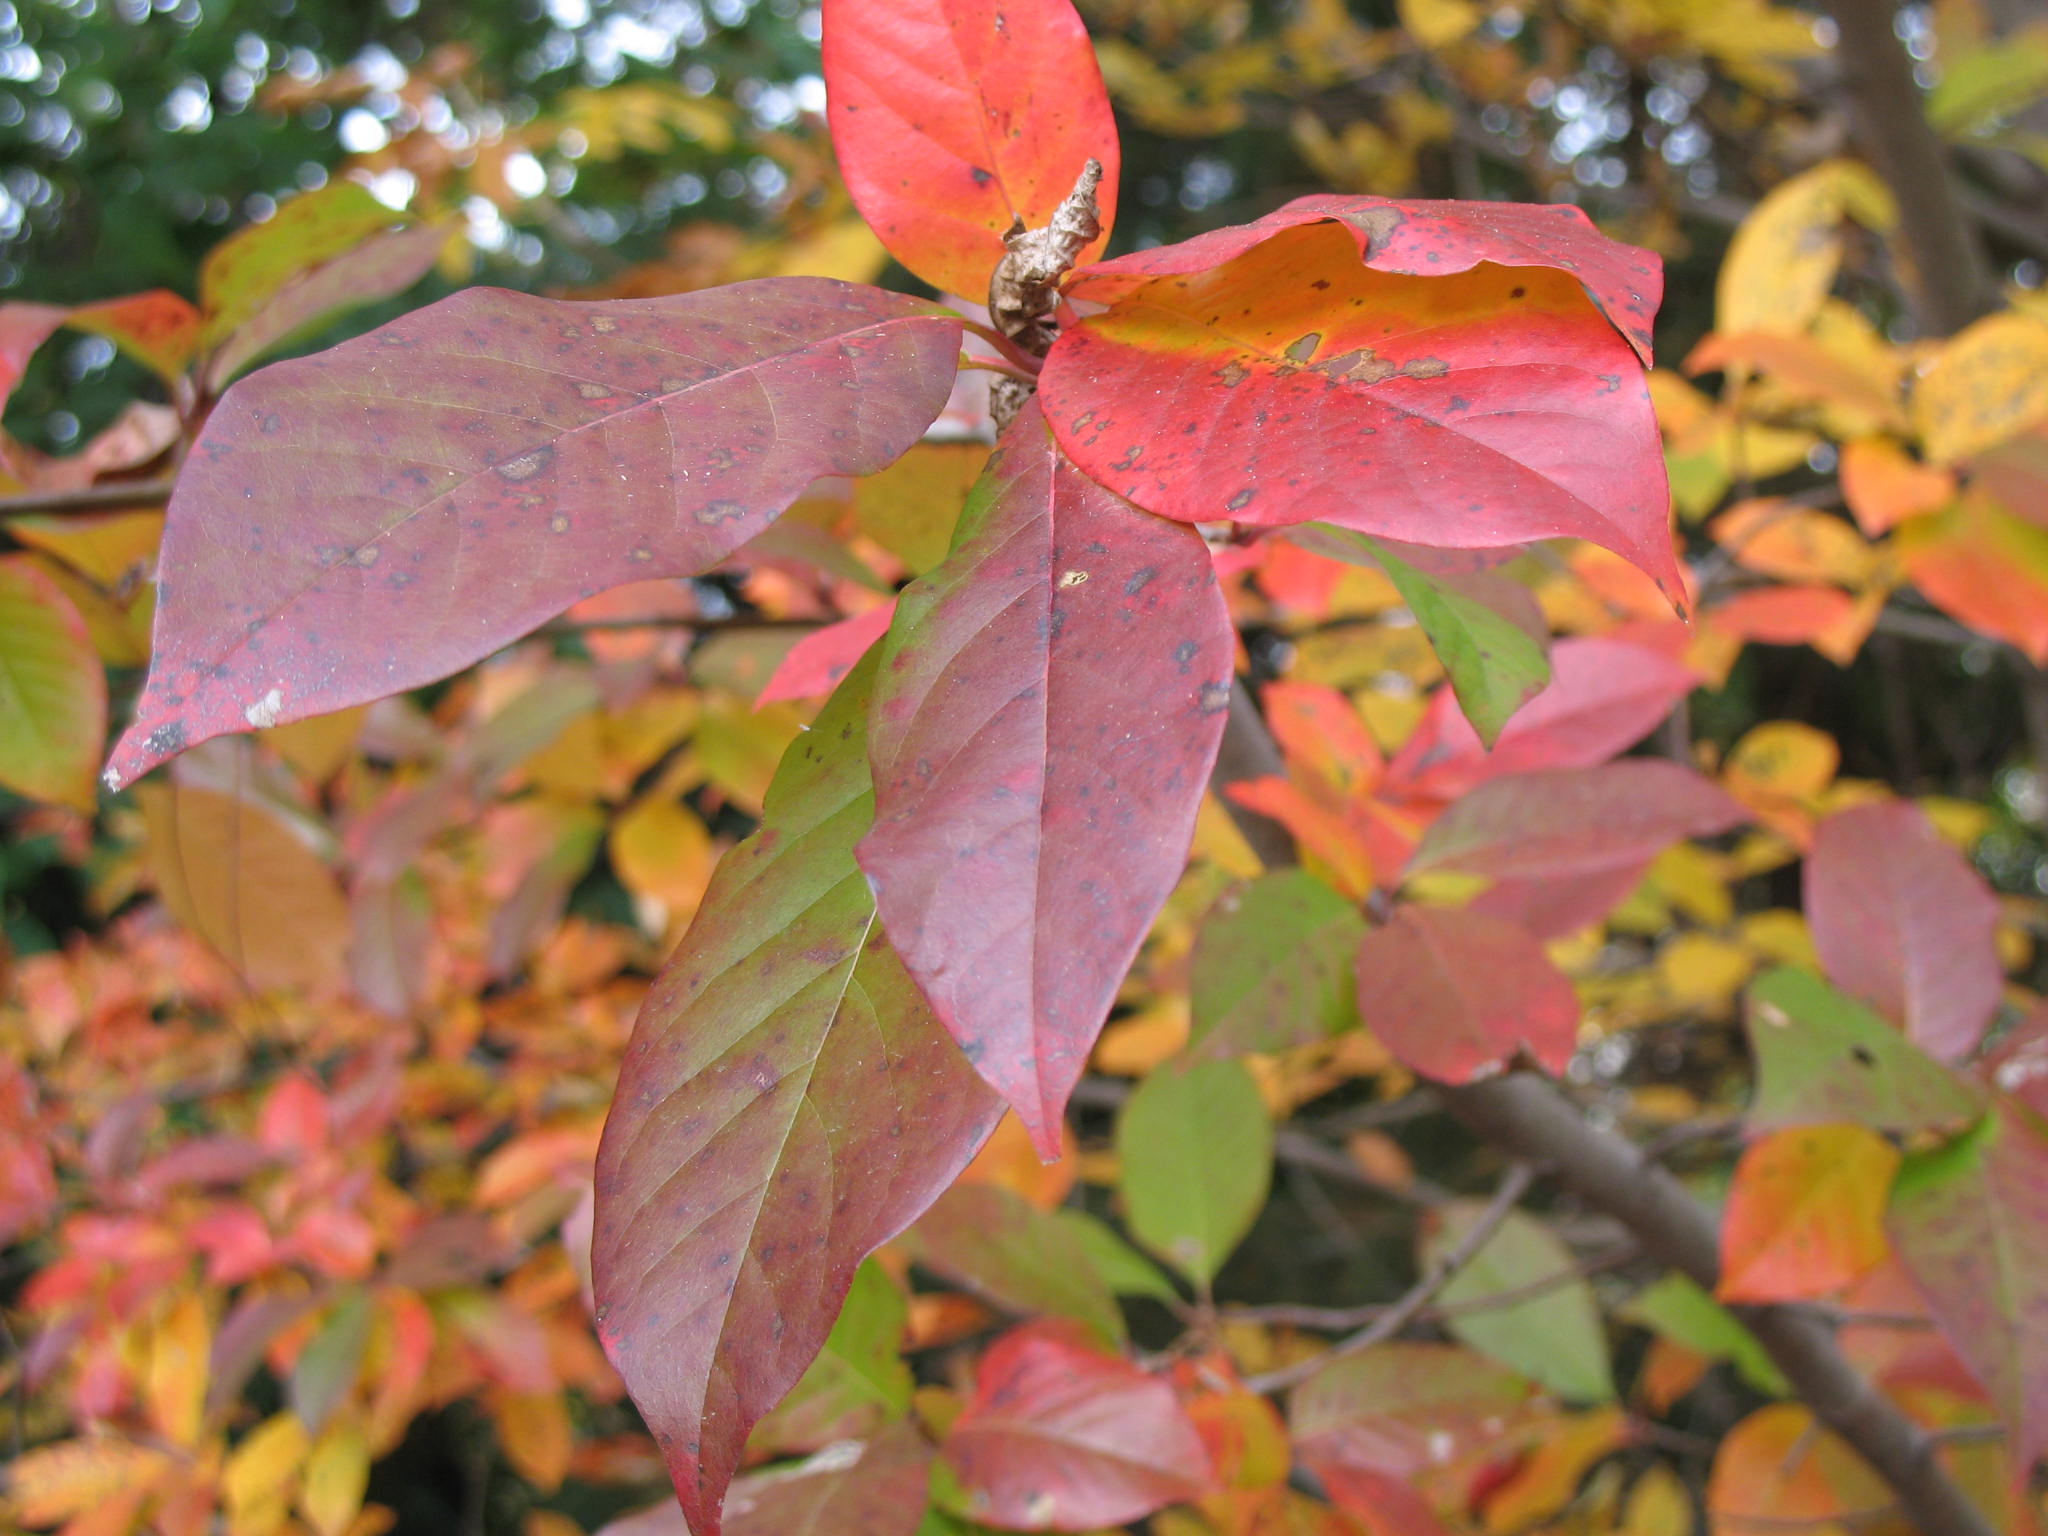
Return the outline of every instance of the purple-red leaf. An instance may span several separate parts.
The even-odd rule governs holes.
[[[758,697],[756,706],[778,701],[811,698],[828,694],[888,629],[894,610],[893,600],[816,630],[797,642],[779,664]]]
[[[697,1536],[718,1536],[720,1505],[749,1432],[800,1377],[827,1337],[861,1259],[921,1215],[971,1157],[993,1126],[999,1106],[937,1024],[884,938],[852,849],[870,822],[872,804],[863,729],[875,667],[863,663],[790,750],[770,790],[762,827],[720,864],[696,920],[642,1008],[599,1153],[593,1265],[602,1339],[665,1454],[684,1509]]]
[[[1459,799],[1429,828],[1409,865],[1409,873],[1445,868],[1506,879],[1549,879],[1593,874],[1645,862],[1674,841],[1724,832],[1749,820],[1750,813],[1713,783],[1687,767],[1660,759],[1628,759],[1591,768],[1546,770],[1492,780]]]
[[[867,1442],[843,1442],[824,1449],[802,1463],[750,1474],[733,1484],[725,1536],[914,1536],[926,1514],[932,1451],[912,1425],[894,1426]],[[601,1527],[596,1536],[693,1536],[677,1503],[668,1502],[616,1519]]]
[[[1962,1059],[1975,1048],[1998,1008],[2004,978],[1995,940],[2001,910],[1992,891],[1917,808],[1904,801],[1853,807],[1821,821],[1804,868],[1805,908],[1816,950],[1829,977],[1839,988],[1902,1024],[1915,1043],[1946,1062]]]
[[[1886,1224],[1894,1247],[1956,1352],[1989,1391],[2007,1425],[2017,1466],[2028,1467],[2048,1448],[2048,1137],[2032,1114],[2000,1099],[1976,1128],[1944,1146],[1908,1157],[1895,1184]]]
[[[1035,0],[1023,6],[996,0],[825,0],[823,62],[833,143],[852,199],[893,256],[934,287],[980,301],[1004,252],[1002,236],[1015,220],[1032,229],[1045,226],[1091,157],[1104,167],[1098,198],[1103,234],[1089,249],[1099,252],[1113,223],[1120,161],[1115,122],[1086,29],[1068,0]]]
[[[1364,1026],[1410,1069],[1441,1081],[1463,1083],[1499,1070],[1521,1049],[1552,1074],[1562,1074],[1573,1053],[1581,1010],[1574,988],[1529,933],[1502,919],[1473,911],[1402,905],[1385,925],[1366,933],[1357,950],[1358,1003]]]
[[[1062,458],[1034,405],[1018,416],[967,504],[948,560],[904,591],[883,656],[871,733],[877,824],[859,850],[889,936],[938,1014],[985,1078],[1015,1107],[1045,1158],[1059,1155],[1063,1108],[1139,943],[1182,870],[1227,707],[1235,639],[1206,548],[1193,529],[1149,517],[1104,491]]]
[[[1370,195],[1314,194],[1296,199],[1253,223],[1215,230],[1174,245],[1136,252],[1075,272],[1066,285],[1069,296],[1107,303],[1122,297],[1153,278],[1209,271],[1289,228],[1331,222],[1347,236],[1366,267],[1382,272],[1430,277],[1460,274],[1483,262],[1510,268],[1547,267],[1571,274],[1632,345],[1646,367],[1651,361],[1651,323],[1662,295],[1663,274],[1655,253],[1611,240],[1597,231],[1582,210],[1573,206],[1393,199]]]
[[[470,289],[325,353],[272,366],[227,391],[186,463],[168,514],[153,671],[107,775],[115,788],[197,740],[342,708],[436,679],[480,658],[586,595],[636,579],[702,572],[755,535],[818,475],[871,473],[913,443],[944,403],[957,355],[959,323],[928,304],[830,280],[786,277],[658,299],[574,305],[491,289]]]
[[[1413,543],[1444,547],[1490,547],[1560,536],[1590,539],[1639,566],[1679,603],[1685,591],[1671,547],[1669,498],[1658,431],[1639,359],[1569,274],[1548,268],[1478,265],[1452,276],[1399,276],[1360,266],[1353,240],[1327,221],[1282,231],[1216,269],[1154,279],[1064,331],[1046,360],[1039,393],[1060,445],[1087,474],[1146,509],[1189,522],[1230,519],[1267,527],[1316,520]]]
[[[1045,1322],[1018,1328],[992,1346],[980,1363],[973,1397],[953,1425],[942,1452],[958,1475],[972,1517],[1003,1528],[1079,1530],[1122,1525],[1204,1492],[1211,1470],[1199,1436],[1168,1382],[1147,1375],[1133,1364],[1092,1347],[1076,1324]]]

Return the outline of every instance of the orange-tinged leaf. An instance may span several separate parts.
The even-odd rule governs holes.
[[[1558,536],[1585,537],[1630,559],[1678,600],[1684,587],[1670,547],[1669,499],[1659,438],[1638,359],[1569,273],[1483,264],[1450,278],[1391,275],[1360,265],[1354,240],[1328,222],[1281,232],[1213,271],[1157,278],[1064,332],[1046,360],[1039,395],[1061,446],[1089,475],[1145,509],[1184,521],[1236,520],[1268,527],[1317,520],[1430,547],[1493,547]]]
[[[1913,399],[1915,421],[1930,461],[1945,466],[2001,443],[2048,416],[2048,320],[2022,312],[2004,312],[1981,319],[1941,345],[1915,385]]]
[[[311,1447],[310,1439],[295,1412],[287,1411],[272,1416],[243,1438],[228,1457],[223,1471],[222,1488],[230,1536],[270,1536],[287,1520],[291,1498]]]
[[[220,953],[254,988],[294,987],[317,991],[341,981],[351,930],[348,908],[329,866],[297,827],[258,800],[185,784],[145,786],[141,792],[150,862],[163,899],[182,924]]]
[[[1864,533],[1875,538],[1907,519],[1940,509],[1955,496],[1955,475],[1944,469],[1920,464],[1889,437],[1867,437],[1845,443],[1840,450],[1840,481],[1844,500]]]
[[[1872,1512],[1894,1507],[1890,1487],[1837,1436],[1820,1428],[1806,1408],[1788,1403],[1765,1407],[1741,1421],[1722,1441],[1716,1453],[1706,1495],[1710,1527],[1716,1536],[1759,1536],[1784,1530],[1786,1521],[1795,1521],[1813,1536],[1850,1536]]]
[[[1384,756],[1351,702],[1340,691],[1323,685],[1282,680],[1268,684],[1261,694],[1267,725],[1293,773],[1319,779],[1341,794],[1365,794],[1376,788],[1386,766]]]
[[[307,1456],[296,1505],[317,1536],[346,1536],[362,1511],[370,1470],[370,1453],[363,1427],[354,1419],[338,1418],[320,1435]]]
[[[673,913],[693,910],[709,882],[717,854],[708,830],[694,812],[678,801],[651,797],[641,801],[613,822],[606,835],[610,862],[619,879],[635,896],[657,900]]]
[[[152,1423],[174,1445],[192,1447],[198,1442],[209,1380],[208,1365],[213,1333],[203,1297],[190,1293],[179,1297],[152,1330],[144,1391]]]
[[[1569,1416],[1542,1436],[1505,1481],[1486,1495],[1483,1510],[1483,1528],[1494,1536],[1524,1531],[1567,1505],[1594,1464],[1631,1441],[1634,1432],[1627,1413],[1615,1406]]]
[[[1818,314],[1834,282],[1843,251],[1842,222],[1852,212],[1881,227],[1895,217],[1889,193],[1869,168],[1851,160],[1831,160],[1774,188],[1745,218],[1728,250],[1717,279],[1716,331],[1733,335],[1752,331],[1798,333]]]
[[[1098,254],[1113,223],[1120,162],[1116,127],[1087,31],[1068,0],[1043,0],[1006,10],[998,0],[826,0],[823,19],[823,64],[834,147],[852,199],[894,257],[934,287],[980,302],[1004,250],[1001,237],[1015,222],[1030,230],[1046,226],[1091,156],[1104,167],[1098,199],[1103,234],[1088,249]]]
[[[543,1493],[554,1493],[567,1473],[574,1447],[574,1436],[565,1399],[560,1391],[534,1393],[498,1392],[489,1399],[489,1410],[498,1434],[498,1442],[513,1470]]]
[[[11,1460],[6,1471],[6,1497],[12,1513],[27,1525],[51,1525],[86,1511],[138,1485],[147,1486],[170,1470],[173,1460],[165,1450],[117,1439],[69,1439],[27,1451]]]
[[[1715,519],[1709,527],[1710,535],[1744,568],[1788,582],[1831,582],[1847,587],[1860,587],[1872,576],[1878,559],[1875,552],[1849,523],[1832,515],[1773,498],[1741,502]]]
[[[1715,1296],[1723,1302],[1768,1302],[1816,1299],[1847,1285],[1882,1260],[1887,1250],[1882,1217],[1900,1156],[1888,1141],[1863,1127],[1845,1124],[1796,1128],[1770,1133],[1749,1146],[1737,1164],[1724,1215],[1721,1237],[1722,1274]]]
[[[1080,1150],[1070,1130],[1064,1138],[1062,1155],[1049,1163],[1038,1156],[1027,1127],[1015,1113],[1005,1112],[987,1141],[962,1172],[957,1182],[995,1184],[1010,1190],[1044,1211],[1060,1208],[1079,1175]]]
[[[1894,544],[1907,575],[1928,599],[1964,624],[2014,645],[2038,666],[2048,664],[2048,529],[2017,517],[1983,495],[1967,495],[1941,514],[1912,520],[1895,531]]]
[[[58,516],[27,515],[7,521],[7,533],[19,543],[51,555],[99,587],[112,590],[139,581],[154,563],[166,515],[158,508]]]
[[[105,674],[82,616],[48,573],[36,567],[31,556],[0,559],[0,784],[26,795],[90,812],[97,800],[92,768],[107,730]]]
[[[1734,368],[1763,370],[1777,389],[1808,399],[1848,409],[1875,425],[1904,428],[1904,416],[1897,401],[1866,371],[1850,365],[1809,336],[1753,331],[1737,335],[1711,334],[1685,358],[1685,371],[1694,374]]]
[[[169,290],[158,289],[83,306],[71,312],[64,323],[71,328],[102,336],[133,356],[168,383],[177,385],[190,363],[200,338],[202,320],[199,311],[185,299]]]
[[[1717,632],[1749,641],[1775,645],[1805,645],[1847,623],[1857,612],[1857,600],[1837,587],[1820,585],[1763,586],[1736,593],[1702,613],[1702,621]]]

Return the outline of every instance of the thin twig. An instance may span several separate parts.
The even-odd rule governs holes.
[[[64,491],[52,491],[0,497],[0,519],[26,515],[74,515],[132,506],[155,505],[168,501],[176,483],[174,476],[149,481],[117,482]]]
[[[1518,1285],[1467,1300],[1430,1305],[1409,1321],[1427,1323],[1511,1307],[1546,1295],[1561,1287],[1632,1262],[1641,1256],[1641,1250],[1632,1243],[1589,1256],[1586,1260]],[[1342,1332],[1370,1325],[1394,1309],[1397,1303],[1342,1308],[1289,1304],[1246,1305],[1226,1308],[1224,1314],[1228,1320]]]
[[[1459,1241],[1430,1265],[1409,1291],[1365,1328],[1340,1342],[1325,1354],[1246,1379],[1247,1390],[1260,1393],[1283,1391],[1306,1379],[1331,1359],[1358,1352],[1398,1335],[1428,1307],[1441,1290],[1477,1255],[1513,1211],[1534,1180],[1534,1170],[1519,1162],[1510,1167],[1481,1214]]]

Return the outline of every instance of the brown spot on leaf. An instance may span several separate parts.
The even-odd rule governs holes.
[[[1235,494],[1226,504],[1227,509],[1233,511],[1240,511],[1256,497],[1256,487],[1245,487]]]
[[[1321,333],[1311,332],[1298,338],[1286,347],[1283,355],[1297,363],[1306,364],[1314,354],[1322,339]]]
[[[1249,370],[1242,363],[1235,359],[1230,359],[1218,372],[1218,376],[1225,388],[1234,388],[1249,376]]]
[[[1400,371],[1404,376],[1417,379],[1432,379],[1442,377],[1449,371],[1447,362],[1441,358],[1431,357],[1409,359],[1402,365]]]
[[[1058,585],[1062,588],[1070,588],[1085,583],[1089,578],[1089,573],[1084,570],[1070,569],[1061,574]]]
[[[495,466],[496,473],[503,479],[516,483],[527,481],[543,473],[551,464],[555,456],[555,449],[549,445],[543,445]]]
[[[1228,684],[1209,683],[1203,685],[1199,693],[1199,702],[1201,711],[1204,715],[1219,713],[1228,708],[1231,690]]]
[[[742,504],[727,500],[717,500],[698,508],[693,514],[695,521],[707,526],[716,526],[744,516],[746,509]]]

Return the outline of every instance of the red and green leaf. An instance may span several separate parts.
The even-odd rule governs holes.
[[[2048,1447],[2048,1135],[2029,1113],[2001,1100],[1974,1131],[1942,1147],[1909,1156],[1900,1172],[1886,1223],[1893,1243],[1947,1338],[1996,1403],[2008,1427],[2017,1465],[2031,1465]]]
[[[1230,519],[1267,527],[1315,520],[1431,547],[1491,547],[1559,536],[1586,538],[1632,561],[1680,603],[1685,590],[1672,550],[1660,440],[1639,361],[1571,276],[1553,269],[1480,265],[1454,276],[1399,276],[1360,267],[1352,242],[1327,222],[1284,231],[1217,269],[1155,279],[1065,330],[1044,364],[1040,398],[1062,448],[1089,475],[1146,509],[1188,522]]]
[[[818,475],[872,472],[915,441],[943,404],[957,358],[958,323],[929,305],[824,279],[784,278],[661,299],[573,305],[489,289],[471,289],[321,354],[276,365],[228,390],[187,461],[169,512],[153,671],[107,776],[117,788],[182,748],[212,736],[335,710],[448,675],[592,593],[636,579],[705,571],[760,531]]]
[[[1113,223],[1120,161],[1116,126],[1086,29],[1068,0],[1007,4],[1002,0],[826,0],[823,11],[823,64],[833,142],[853,201],[892,255],[932,286],[979,301],[1005,252],[1001,236],[1014,225],[1044,227],[1092,157],[1104,170],[1098,200],[1104,237],[1090,248],[1099,252]]]
[[[980,1362],[973,1396],[953,1424],[942,1453],[958,1477],[967,1513],[1003,1528],[1080,1530],[1123,1525],[1202,1493],[1212,1474],[1199,1436],[1170,1384],[1093,1347],[1072,1324],[1041,1323],[1017,1329],[996,1342]]]
[[[1885,1257],[1884,1210],[1900,1157],[1890,1143],[1873,1132],[1850,1123],[1786,1129],[1761,1138],[1744,1151],[1730,1184],[1721,1233],[1721,1275],[1716,1295],[1721,1301],[1762,1303],[1823,1298],[1856,1280]]]
[[[1211,1058],[1282,1050],[1327,1039],[1357,1021],[1352,961],[1366,922],[1355,906],[1314,876],[1298,869],[1275,871],[1220,896],[1199,928],[1190,962],[1191,1054]]]
[[[23,794],[89,812],[96,803],[95,767],[105,739],[107,707],[105,673],[82,616],[54,580],[29,557],[0,559],[0,784]]]
[[[1358,1006],[1364,1025],[1403,1063],[1419,1073],[1445,1082],[1466,1082],[1498,1070],[1522,1049],[1551,1073],[1562,1073],[1575,1048],[1581,1009],[1571,982],[1552,964],[1532,935],[1503,919],[1469,911],[1404,904],[1360,942],[1356,957]]]
[[[1070,1319],[1084,1325],[1105,1345],[1121,1344],[1125,1337],[1123,1318],[1110,1285],[1097,1271],[1080,1237],[1011,1190],[995,1184],[962,1184],[946,1192],[917,1223],[906,1240],[920,1265],[1005,1310],[1029,1316],[1042,1314]]]
[[[2004,979],[1996,942],[2001,910],[1994,893],[1917,808],[1906,802],[1854,807],[1821,821],[1805,867],[1805,909],[1816,949],[1830,978],[1838,987],[1904,1026],[1909,1038],[1942,1061],[1956,1061],[1972,1053],[1998,1009]]]
[[[1058,1155],[1062,1111],[1138,945],[1181,872],[1227,708],[1234,639],[1208,554],[1195,530],[1145,516],[1091,482],[1063,459],[1034,407],[1019,414],[965,510],[949,559],[903,592],[881,662],[871,739],[877,799],[876,824],[859,851],[892,944],[978,1070],[1016,1109],[1046,1158]]]
[[[593,1265],[602,1339],[660,1443],[694,1531],[717,1536],[719,1507],[749,1431],[801,1376],[827,1336],[861,1260],[923,1213],[986,1139],[999,1107],[937,1024],[884,937],[853,851],[873,812],[863,732],[874,668],[855,671],[777,771],[760,829],[721,863],[694,923],[641,1010],[599,1156]]]

